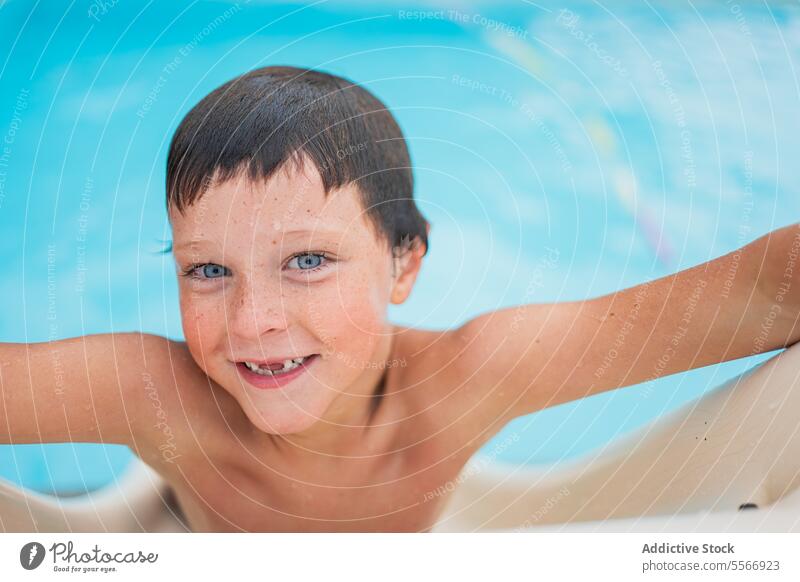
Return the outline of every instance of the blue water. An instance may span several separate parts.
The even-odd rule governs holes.
[[[0,219],[0,256],[9,270],[0,283],[4,306],[0,320],[0,341],[44,341],[90,333],[139,330],[181,338],[177,291],[170,258],[156,254],[169,237],[163,199],[164,166],[169,137],[187,110],[217,85],[248,69],[275,63],[321,68],[360,81],[391,105],[410,142],[420,207],[432,223],[431,250],[411,300],[390,312],[397,323],[435,328],[455,325],[478,313],[521,303],[582,299],[643,282],[723,254],[799,217],[800,143],[796,65],[800,51],[800,20],[797,6],[741,6],[735,3],[631,3],[626,7],[567,2],[567,13],[521,3],[463,3],[458,11],[402,2],[375,9],[353,2],[280,5],[215,2],[10,2],[0,7]],[[513,422],[482,453],[510,462],[543,463],[583,453],[699,395],[759,361],[762,356],[666,378],[540,412]],[[0,446],[0,476],[35,489],[79,491],[104,485],[131,460],[127,448],[87,444]],[[559,258],[544,266],[549,247]]]

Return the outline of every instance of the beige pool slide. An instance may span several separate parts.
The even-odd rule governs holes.
[[[433,531],[541,531],[587,532],[591,531],[694,532],[800,532],[800,343],[749,371],[581,458],[545,466],[507,466],[474,459],[454,483],[455,489]],[[24,490],[0,479],[0,531],[13,532],[123,531],[172,532],[185,531],[171,506],[166,485],[151,468],[137,460],[118,482],[86,496],[62,499]]]

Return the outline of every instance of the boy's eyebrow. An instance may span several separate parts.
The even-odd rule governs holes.
[[[340,229],[317,228],[294,228],[294,229],[283,231],[278,231],[278,234],[286,235],[305,234],[334,235],[340,237],[344,234]],[[189,241],[183,242],[177,245],[173,244],[171,248],[173,252],[182,250],[185,248],[198,245],[212,244],[216,241],[204,239],[194,239]]]
[[[282,231],[282,235],[297,234],[304,234],[308,233],[313,234],[320,234],[327,235],[325,234],[340,235],[344,233],[338,229],[314,228],[296,228],[290,230]]]
[[[177,245],[173,243],[171,248],[172,252],[178,251],[188,247],[206,244],[212,241],[208,241],[203,239],[198,240],[192,240],[178,244]]]

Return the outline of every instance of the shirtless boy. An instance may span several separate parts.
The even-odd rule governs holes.
[[[448,497],[430,494],[455,479],[467,460],[510,420],[555,405],[665,375],[789,346],[800,339],[800,223],[778,229],[729,255],[649,283],[585,301],[524,305],[479,315],[453,330],[426,330],[396,326],[387,321],[387,305],[408,299],[428,248],[428,225],[413,202],[412,172],[405,141],[391,113],[364,88],[323,72],[270,66],[232,80],[205,97],[184,119],[171,142],[167,172],[167,200],[179,286],[184,342],[142,333],[100,334],[45,343],[0,345],[0,443],[73,442],[124,443],[164,477],[192,531],[429,531]],[[52,365],[56,359],[64,371],[57,379]],[[690,322],[683,318],[689,304],[695,306]]]

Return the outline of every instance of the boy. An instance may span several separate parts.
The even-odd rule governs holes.
[[[656,377],[788,346],[800,339],[800,224],[782,228],[726,256],[656,281],[587,301],[529,305],[483,314],[453,330],[437,331],[398,327],[385,320],[388,303],[401,304],[410,294],[428,246],[428,225],[413,202],[411,165],[401,131],[385,106],[366,90],[337,76],[289,67],[269,67],[250,72],[215,89],[184,118],[171,143],[167,166],[167,206],[172,229],[185,343],[140,333],[89,336],[48,343],[0,345],[2,403],[0,441],[12,443],[82,441],[126,444],[168,481],[189,529],[196,531],[427,531],[434,525],[447,496],[431,495],[456,477],[469,458],[511,419],[555,405]],[[56,392],[52,361],[66,369]]]

